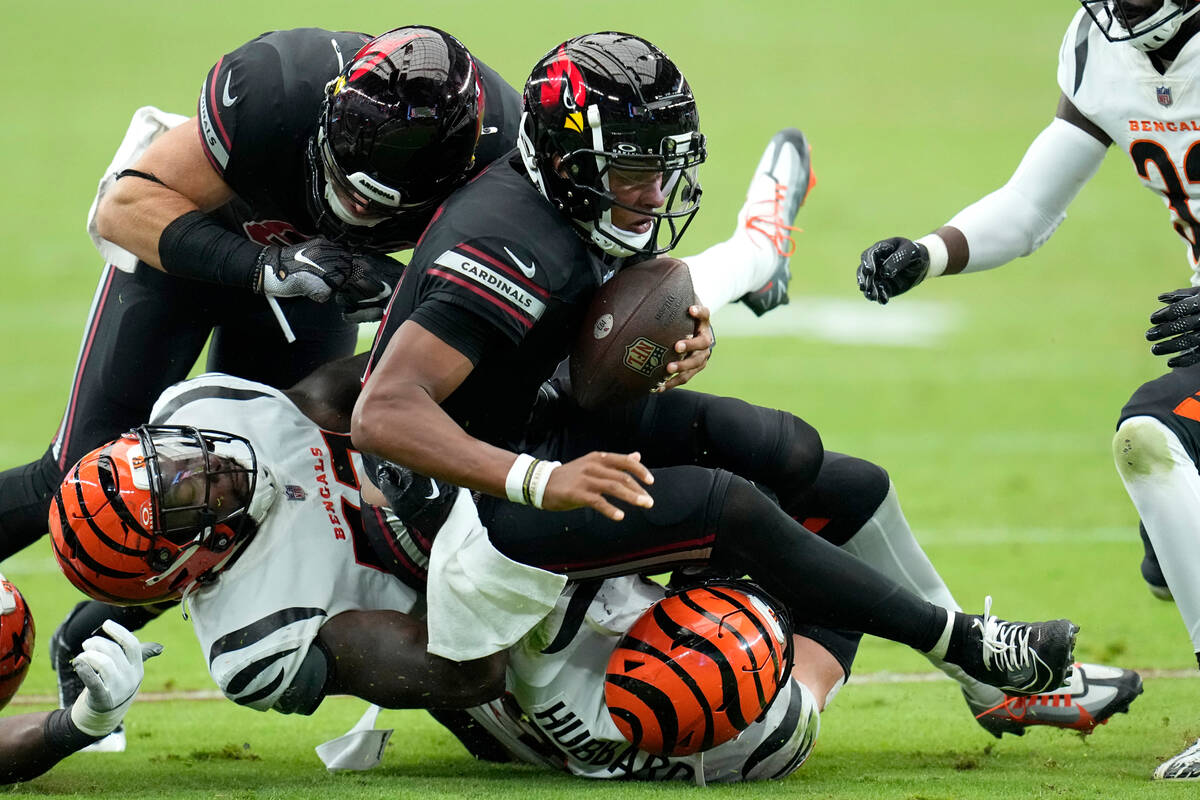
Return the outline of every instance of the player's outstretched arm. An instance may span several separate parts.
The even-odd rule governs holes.
[[[1007,184],[959,212],[942,229],[914,241],[900,236],[880,240],[863,251],[857,273],[858,287],[866,298],[882,304],[919,284],[928,277],[989,269],[1030,254],[1047,241],[1066,216],[1066,208],[1099,167],[1111,140],[1061,95],[1054,120],[1035,139]]]
[[[120,724],[137,693],[144,675],[144,661],[163,652],[158,643],[142,643],[125,628],[110,620],[103,624],[104,636],[94,636],[85,641],[82,652],[73,660],[73,667],[86,687],[71,708],[14,716],[0,720],[0,783],[27,781],[41,775],[63,759],[109,734]]]
[[[652,505],[650,497],[637,483],[649,484],[653,478],[636,455],[594,453],[561,466],[499,448],[472,437],[439,406],[470,374],[474,366],[467,357],[411,319],[398,328],[363,386],[351,420],[351,436],[357,447],[427,476],[470,489],[551,510],[591,507],[617,521],[624,515],[605,496],[645,507]]]

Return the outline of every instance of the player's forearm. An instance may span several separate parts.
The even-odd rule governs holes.
[[[44,773],[68,755],[94,741],[95,737],[82,736],[76,741],[50,741],[47,737],[47,722],[53,712],[37,712],[3,718],[0,722],[0,785],[31,780]]]
[[[989,269],[1030,254],[1047,241],[1065,217],[1068,206],[1099,168],[1107,148],[1091,134],[1060,118],[1056,118],[1031,144],[1015,172],[1005,185],[959,212],[935,234],[947,245],[947,257],[941,268],[932,247],[929,276]]]
[[[159,242],[163,231],[169,224],[190,211],[200,210],[196,204],[174,191],[141,178],[128,177],[118,181],[97,207],[96,223],[98,231],[103,238],[134,254],[142,261],[158,269],[163,269],[159,252]]]
[[[162,232],[173,222],[189,212],[210,211],[226,203],[234,196],[232,190],[208,162],[200,143],[198,124],[194,118],[160,135],[131,167],[129,174],[117,180],[98,202],[95,222],[100,236],[137,256],[141,261],[163,270],[159,247]]]

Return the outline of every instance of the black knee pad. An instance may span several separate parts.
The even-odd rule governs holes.
[[[792,503],[783,505],[785,510],[808,528],[839,547],[850,539],[874,514],[887,495],[890,485],[888,473],[881,467],[865,460],[839,453],[827,451],[820,471],[814,483]]]
[[[795,635],[806,637],[815,641],[828,650],[842,668],[844,674],[847,680],[850,675],[853,662],[862,637],[861,633],[846,630],[827,628],[806,624],[796,624],[793,631]]]
[[[314,639],[290,686],[280,696],[272,708],[280,713],[289,714],[312,715],[326,696],[326,689],[333,671],[332,666],[333,660],[318,636]]]
[[[1200,464],[1200,390],[1200,364],[1192,367],[1174,370],[1139,387],[1121,410],[1118,425],[1133,417],[1143,416],[1153,418],[1172,431],[1183,445],[1192,461]]]

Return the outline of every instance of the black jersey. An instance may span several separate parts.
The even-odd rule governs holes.
[[[208,73],[199,98],[198,111],[202,144],[206,157],[238,197],[215,213],[225,226],[261,244],[288,245],[317,236],[317,226],[307,202],[309,190],[306,150],[317,129],[326,86],[371,38],[367,34],[306,28],[266,33],[220,58]],[[476,173],[515,146],[520,114],[520,95],[495,72],[477,59],[483,90],[484,116],[474,169]],[[368,229],[372,243],[385,250],[403,249],[415,242],[432,217],[432,210],[404,214]]]
[[[470,359],[475,368],[459,388],[441,404],[448,414],[474,437],[512,448],[518,443],[538,389],[570,351],[592,295],[613,270],[578,234],[571,222],[551,205],[530,182],[516,154],[489,167],[480,177],[450,197],[420,241],[380,329],[371,359],[372,368],[397,328],[410,318]]]

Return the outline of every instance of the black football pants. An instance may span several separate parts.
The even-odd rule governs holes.
[[[650,491],[656,502],[650,510],[622,505],[626,519],[616,523],[589,509],[552,513],[486,496],[479,501],[480,516],[495,546],[509,558],[582,579],[640,572],[659,572],[684,563],[713,561],[737,573],[745,573],[789,606],[795,619],[811,624],[879,635],[925,650],[933,646],[945,625],[945,614],[802,526],[792,516],[821,516],[804,506],[826,496],[813,490],[825,456],[817,431],[794,415],[737,401],[678,389],[618,408],[591,414],[569,405],[541,443],[528,448],[537,457],[566,461],[594,450],[640,453],[656,479]],[[858,528],[879,503],[864,496]],[[770,490],[780,500],[777,505],[754,484]]]

